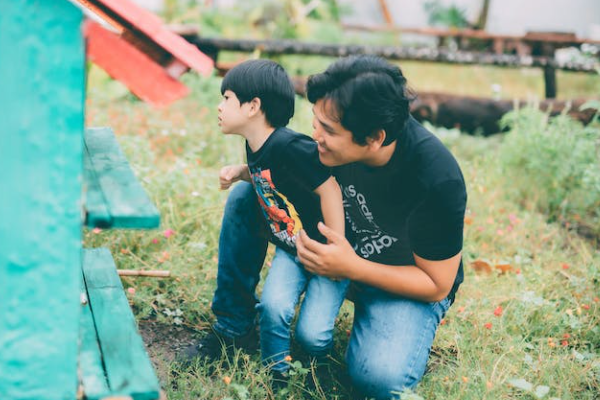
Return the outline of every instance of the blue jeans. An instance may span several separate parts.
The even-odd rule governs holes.
[[[380,399],[396,398],[393,393],[414,387],[423,376],[431,347],[439,323],[450,306],[450,300],[446,299],[439,302],[426,303],[396,296],[366,285],[356,284],[354,321],[346,358],[348,371],[353,383],[365,396]],[[263,220],[259,213],[255,192],[250,184],[243,182],[235,185],[230,193],[225,209],[220,239],[217,285],[212,308],[217,318],[214,329],[229,336],[243,335],[255,326],[256,314],[256,302],[255,289],[259,279],[267,245]]]
[[[432,343],[438,326],[451,304],[449,298],[438,302],[421,302],[392,295],[381,290],[363,285],[357,285],[354,294],[354,320],[346,357],[348,371],[355,388],[370,398],[383,399],[396,398],[400,392],[407,388],[414,388],[421,379],[425,371]]]
[[[219,240],[217,286],[212,303],[212,310],[217,319],[213,330],[230,337],[234,337],[246,334],[255,326],[257,298],[255,294],[255,290],[260,278],[260,272],[265,258],[268,243],[264,218],[260,213],[257,197],[251,184],[246,182],[240,182],[233,187],[226,202]]]
[[[333,344],[333,334],[335,319],[344,300],[349,280],[336,281],[323,277],[313,275],[306,271],[298,259],[281,248],[277,248],[262,293],[261,301],[258,306],[260,326],[261,354],[264,363],[276,371],[283,372],[289,370],[289,365],[284,358],[290,354],[291,326],[295,313],[295,308],[302,294],[305,293],[297,320],[295,335],[296,340],[311,356],[322,357],[327,355]]]

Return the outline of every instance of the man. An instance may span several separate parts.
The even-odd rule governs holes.
[[[313,135],[318,144],[319,156],[322,163],[333,168],[333,173],[342,188],[346,218],[346,238],[321,223],[318,230],[328,239],[328,244],[318,243],[302,232],[297,241],[298,258],[309,272],[336,279],[351,279],[354,283],[355,314],[347,355],[348,370],[353,383],[365,396],[387,400],[406,388],[414,387],[422,377],[437,327],[451,304],[463,277],[461,258],[466,192],[462,173],[454,158],[441,142],[409,115],[410,95],[406,87],[406,81],[399,68],[377,57],[359,56],[337,60],[323,73],[312,76],[307,85],[308,98],[314,105]],[[258,225],[248,218],[256,207],[249,188],[243,186],[231,193],[225,212],[221,240],[238,243],[236,252],[220,255],[217,290],[213,302],[213,310],[217,317],[214,334],[229,345],[243,347],[253,340],[255,289],[264,256],[265,239],[260,239]],[[211,344],[208,338],[199,352],[205,354]]]

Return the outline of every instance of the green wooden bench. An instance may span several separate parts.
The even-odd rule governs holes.
[[[111,254],[107,248],[85,249],[83,255],[83,265],[82,310],[80,322],[80,338],[79,367],[80,381],[87,400],[100,400],[108,397],[129,396],[135,400],[157,400],[160,395],[160,386],[141,338],[137,330],[136,322],[126,297]]]
[[[83,250],[82,275],[82,311],[80,319],[79,377],[86,399],[95,400],[116,397],[130,397],[135,400],[154,400],[160,397],[160,386],[141,338],[110,251],[104,248]],[[159,226],[160,220],[159,213],[136,178],[116,139],[111,128],[86,128],[84,136],[84,181],[86,225],[90,227],[113,228],[154,228]]]
[[[84,138],[84,165],[86,225],[93,228],[157,228],[160,222],[159,213],[136,178],[120,148],[112,129],[107,127],[100,128],[86,128]]]

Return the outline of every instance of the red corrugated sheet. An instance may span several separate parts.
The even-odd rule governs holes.
[[[177,80],[168,75],[165,69],[139,50],[116,34],[105,29],[95,22],[87,20],[84,27],[84,33],[87,39],[87,53],[88,59],[100,66],[112,77],[122,82],[135,94],[142,99],[157,107],[165,106],[180,98],[184,97],[189,93],[189,89]]]

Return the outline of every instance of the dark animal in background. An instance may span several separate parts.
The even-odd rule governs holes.
[[[499,122],[504,114],[514,109],[515,105],[522,107],[526,106],[528,102],[521,100],[514,101],[506,100],[496,100],[487,98],[460,96],[441,93],[420,93],[411,106],[411,112],[418,121],[428,121],[434,125],[449,128],[457,128],[466,133],[488,136],[501,132]],[[552,99],[539,102],[538,107],[553,116],[562,113],[566,108],[569,115],[584,124],[588,124],[592,119],[597,111],[591,109],[580,111],[579,108],[588,100],[578,99],[568,101]]]

